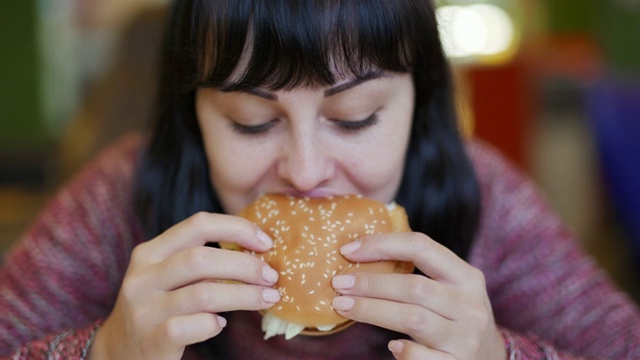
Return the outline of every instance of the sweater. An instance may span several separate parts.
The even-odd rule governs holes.
[[[640,312],[636,304],[610,280],[607,275],[584,250],[551,209],[531,180],[488,145],[477,140],[468,140],[467,149],[480,183],[482,198],[482,212],[479,228],[472,245],[468,261],[483,272],[494,315],[510,359],[569,359],[592,358],[623,359],[640,358]],[[146,240],[133,210],[132,197],[136,167],[144,144],[140,136],[128,135],[104,151],[57,193],[34,221],[21,240],[7,253],[0,272],[0,359],[84,359],[94,335],[114,304],[133,248]],[[201,358],[190,346],[184,357]],[[228,338],[238,333],[225,329]],[[254,346],[260,346],[261,339],[256,339]]]

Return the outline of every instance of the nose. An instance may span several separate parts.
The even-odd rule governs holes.
[[[278,176],[285,181],[298,192],[309,192],[315,189],[325,186],[335,174],[335,164],[330,149],[322,140],[319,136],[311,131],[309,131],[304,134],[297,133],[290,136],[286,142],[282,143],[281,158],[278,164]]]

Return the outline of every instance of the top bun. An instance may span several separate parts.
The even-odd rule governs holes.
[[[267,333],[265,338],[277,334],[285,334],[289,338],[304,330],[308,334],[321,334],[337,328],[344,328],[344,324],[350,321],[334,311],[331,305],[332,299],[337,295],[331,284],[332,276],[358,271],[384,273],[400,272],[405,273],[413,271],[413,264],[391,261],[381,261],[369,263],[352,263],[340,254],[339,247],[367,235],[392,232],[410,231],[405,210],[399,205],[387,205],[375,200],[356,195],[333,196],[322,198],[296,198],[284,195],[265,195],[240,212],[240,216],[254,222],[274,240],[274,247],[265,253],[253,254],[279,272],[279,279],[275,286],[281,294],[281,301],[268,310],[263,321],[263,330]]]

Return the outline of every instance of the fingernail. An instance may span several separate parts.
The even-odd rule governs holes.
[[[270,288],[264,288],[262,294],[263,300],[269,303],[275,303],[279,301],[280,299],[280,294],[278,290]]]
[[[219,322],[220,327],[224,328],[227,324],[227,320],[223,317],[218,315],[216,315],[217,319],[218,324]]]
[[[257,233],[257,236],[261,243],[267,247],[267,249],[271,249],[273,246],[273,241],[266,233],[259,229]]]
[[[339,290],[344,290],[352,288],[355,283],[355,277],[352,275],[338,275],[333,277],[332,281],[332,285],[334,289]]]
[[[278,273],[272,268],[267,265],[264,265],[262,269],[262,273],[263,279],[269,283],[275,283],[278,279]]]
[[[361,242],[359,241],[355,241],[346,244],[340,248],[340,250],[341,254],[346,255],[351,254],[357,251],[361,246]]]
[[[339,296],[340,297],[335,297],[332,301],[332,305],[335,310],[346,311],[352,309],[355,302],[353,298],[349,297]]]
[[[388,348],[394,355],[394,357],[398,358],[397,354],[398,355],[402,352],[404,347],[404,343],[400,341],[396,340],[393,340],[388,343]]]

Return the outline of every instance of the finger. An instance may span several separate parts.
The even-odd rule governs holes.
[[[153,358],[180,358],[186,346],[204,341],[219,334],[226,324],[226,320],[216,314],[204,313],[199,313],[169,318],[164,322],[156,326],[151,335],[152,340],[148,343],[149,347],[145,352],[148,354],[156,354],[159,356]]]
[[[385,300],[344,296],[340,296],[333,299],[332,304],[333,308],[341,315],[359,322],[363,322],[399,332],[410,336],[421,343],[437,349],[447,348],[448,340],[455,338],[454,323],[417,305],[397,303]]]
[[[412,274],[385,274],[363,273],[351,273],[335,276],[332,280],[332,286],[342,295],[382,299],[409,304],[419,305],[448,319],[456,319],[461,312],[456,304],[460,303],[458,291],[422,275]]]
[[[433,349],[409,340],[393,340],[388,343],[388,348],[392,353],[395,359],[402,360],[419,360],[423,359],[436,360],[453,360],[454,358],[452,355],[438,350]]]
[[[447,248],[421,233],[414,232],[412,233],[396,233],[372,235],[365,237],[358,241],[344,245],[341,249],[341,254],[350,260],[356,262],[370,262],[382,260],[408,261],[414,263],[416,267],[431,278],[448,283],[457,283],[467,280],[469,272],[473,268]]]
[[[149,244],[154,250],[150,251],[150,255],[157,259],[163,259],[179,251],[189,248],[203,245],[210,242],[218,242],[222,241],[234,243],[248,249],[263,252],[273,247],[273,240],[261,230],[256,225],[245,219],[235,216],[219,214],[200,212],[175,225],[156,238],[144,244]]]
[[[171,290],[200,281],[212,279],[217,280],[233,280],[251,284],[270,286],[274,284],[278,278],[279,273],[252,255],[241,252],[225,250],[202,246],[183,250],[159,263],[154,265],[157,269],[153,270],[157,279],[157,289]]]
[[[163,300],[162,308],[168,313],[164,316],[174,316],[204,312],[215,313],[239,310],[262,310],[270,307],[280,300],[280,294],[276,289],[250,285],[210,282],[201,282],[170,292]]]

